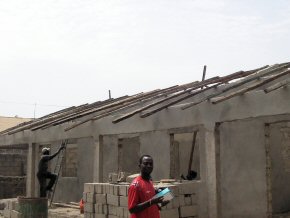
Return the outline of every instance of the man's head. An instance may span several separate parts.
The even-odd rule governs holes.
[[[42,150],[42,154],[45,155],[49,155],[50,151],[50,148],[44,147]]]
[[[142,176],[149,177],[153,170],[153,158],[149,155],[142,155],[139,160],[139,165],[141,173]]]

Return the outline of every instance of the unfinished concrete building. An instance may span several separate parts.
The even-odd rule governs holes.
[[[222,77],[216,77],[205,80],[134,95],[69,108],[1,132],[0,145],[11,146],[24,143],[28,148],[27,179],[26,196],[38,196],[38,184],[35,176],[41,148],[48,145],[52,150],[56,150],[63,139],[69,140],[61,173],[56,189],[55,200],[64,202],[79,201],[82,196],[84,183],[107,181],[109,172],[125,171],[133,173],[138,172],[138,159],[142,153],[153,155],[155,168],[152,175],[154,180],[169,178],[180,179],[180,174],[187,175],[194,132],[197,131],[197,138],[193,156],[192,169],[198,173],[198,217],[224,218],[235,217],[273,217],[279,214],[286,215],[290,210],[290,88],[289,63],[282,63],[247,71],[241,71]],[[50,169],[55,167],[53,161]]]
[[[26,175],[27,157],[28,145],[18,144],[11,145],[6,146],[4,145],[0,146],[0,199],[7,198],[15,197],[18,195],[24,195],[26,188]],[[13,117],[6,117],[0,116],[0,132],[5,130],[21,123],[30,121],[31,119],[27,118]]]

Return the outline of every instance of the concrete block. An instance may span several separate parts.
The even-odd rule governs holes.
[[[178,196],[174,197],[171,201],[171,202],[173,206],[173,208],[178,208],[180,205],[180,196]]]
[[[179,212],[177,208],[175,209],[165,210],[161,210],[160,213],[160,217],[163,218],[178,218],[179,216]]]
[[[96,195],[93,193],[86,193],[86,201],[84,202],[92,203],[96,203]]]
[[[107,194],[107,204],[110,205],[119,206],[119,196],[111,195],[112,194]]]
[[[11,209],[10,211],[7,207],[5,210],[4,208],[4,214],[3,212],[4,218],[11,218]]]
[[[114,185],[113,188],[113,194],[115,195],[119,195],[119,185]]]
[[[103,183],[96,183],[94,184],[95,188],[94,186],[95,193],[99,194],[103,193],[103,187],[104,187]]]
[[[119,188],[119,195],[122,196],[128,196],[128,185],[120,185]]]
[[[93,218],[94,216],[94,214],[92,213],[85,212],[84,217],[85,218]],[[58,216],[59,216],[59,215],[58,214]]]
[[[196,216],[197,214],[197,206],[195,205],[191,205],[193,206],[184,206],[180,207],[179,211],[180,213],[180,217],[185,217]]]
[[[107,218],[107,215],[103,214],[94,214],[94,218]]]
[[[109,183],[117,183],[118,181],[118,174],[116,173],[109,173],[108,180],[109,178]]]
[[[190,201],[192,201],[192,205],[197,204],[198,204],[198,198],[196,194],[192,194],[194,195],[191,195],[192,200]]]
[[[120,218],[118,216],[112,215],[111,216],[109,213],[108,218]]]
[[[105,187],[104,193],[113,195],[114,193],[114,188],[112,184],[107,184],[103,187]]]
[[[107,199],[106,194],[95,194],[95,203],[102,204],[107,204]]]
[[[84,211],[88,213],[94,213],[95,211],[94,212],[95,207],[94,209],[94,205],[95,204],[86,202],[84,205]]]
[[[178,199],[179,197],[179,205],[181,206],[185,206],[185,202],[184,195],[179,195]]]
[[[185,195],[184,198],[185,205],[188,206],[192,205],[192,199],[191,195],[187,195],[189,196]]]
[[[197,193],[199,185],[199,182],[195,181],[196,182],[185,182],[180,184],[179,189],[179,194],[193,194]]]
[[[130,213],[127,207],[124,209],[124,217],[126,218],[130,218],[130,216],[131,218]]]
[[[94,183],[85,183],[84,186],[84,192],[89,193],[87,192],[94,193],[95,192],[95,188],[93,187],[95,187]]]
[[[20,212],[13,210],[11,210],[11,218],[22,218],[22,214]]]
[[[103,206],[105,205],[101,204],[98,203],[94,205],[95,209],[95,213],[98,214],[103,214],[104,213]]]
[[[104,214],[108,215],[109,213],[109,209],[107,204],[102,206],[104,207],[103,208]]]
[[[127,207],[128,205],[128,198],[124,196],[120,196],[119,199],[119,205],[122,207]]]
[[[117,211],[117,207],[112,205],[108,205],[108,214],[111,215],[115,215],[116,217]]]
[[[124,208],[122,207],[117,207],[116,210],[116,216],[121,217],[125,216],[124,215]]]

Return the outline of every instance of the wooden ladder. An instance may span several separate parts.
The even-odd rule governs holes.
[[[64,143],[64,149],[61,150],[57,157],[56,165],[55,166],[54,171],[53,173],[57,175],[57,177],[51,193],[50,194],[49,206],[50,206],[51,208],[52,204],[53,201],[54,195],[58,181],[59,175],[62,167],[63,159],[65,156],[65,152],[68,141],[69,140],[65,140]]]

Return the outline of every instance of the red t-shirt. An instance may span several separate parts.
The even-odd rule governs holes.
[[[130,184],[128,192],[128,208],[130,209],[139,204],[149,200],[155,195],[155,190],[153,184],[151,180],[149,181],[144,180],[141,176],[138,176],[138,177],[134,179],[132,183]],[[159,210],[156,204],[153,205],[140,212],[131,214],[131,218],[160,218]]]

